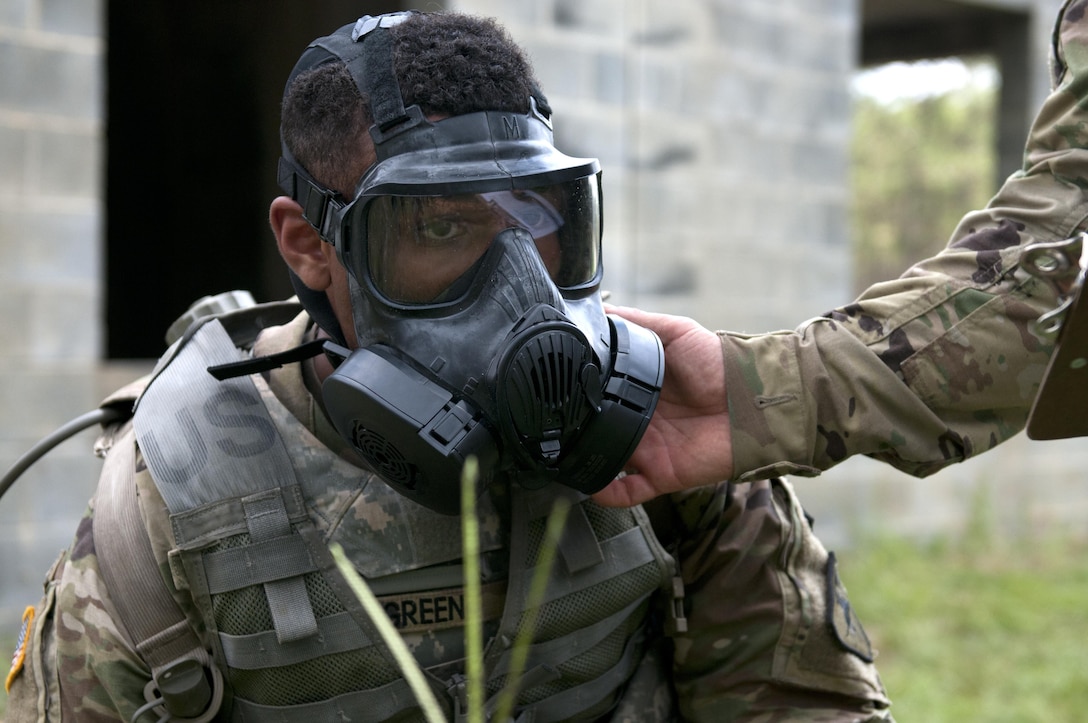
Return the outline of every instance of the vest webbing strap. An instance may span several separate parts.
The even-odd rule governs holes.
[[[134,476],[130,470],[110,470],[108,465],[131,461],[131,457],[116,450],[107,460],[95,500],[94,531],[95,551],[102,576],[122,624],[140,656],[151,667],[153,675],[181,658],[192,658],[210,666],[210,658],[191,628],[160,574],[138,506],[138,499]]]
[[[542,643],[534,643],[531,647],[524,666],[529,669],[539,666],[557,666],[595,647],[611,634],[644,603],[645,599],[638,599],[616,612],[590,625],[579,629],[577,636],[564,636]],[[497,661],[492,672],[492,676],[508,675],[513,656],[513,648],[505,652]]]
[[[188,512],[171,516],[171,525],[176,543],[181,550],[202,548],[223,538],[248,532],[249,528],[245,515],[245,510],[241,498],[229,498]],[[289,518],[295,524],[303,523],[308,519],[301,489],[296,485],[283,490],[282,498],[285,504]]]
[[[260,541],[242,547],[225,549],[204,555],[204,563],[209,593],[216,594],[237,590],[249,586],[274,582],[317,571],[317,566],[312,562],[304,540],[299,536],[290,534]]]
[[[575,505],[567,516],[567,523],[559,543],[558,552],[568,571],[572,573],[578,573],[590,569],[604,561],[604,553],[594,530],[582,505]]]
[[[317,618],[318,636],[279,645],[274,630],[240,635],[218,633],[224,657],[229,667],[247,670],[255,670],[293,665],[323,656],[366,648],[376,644],[361,628],[348,611]],[[501,617],[505,597],[505,581],[482,585],[482,618],[486,623]],[[378,597],[379,602],[399,609],[404,600],[415,600],[419,595],[407,594]],[[402,620],[402,632],[436,631],[436,626]],[[462,636],[463,620],[459,617],[451,618],[449,628],[438,626],[437,631],[450,630]],[[509,664],[509,654],[500,659],[504,674]],[[633,606],[617,613],[618,619],[634,610]],[[601,639],[593,627],[588,630],[594,641]],[[457,588],[447,590],[461,596],[464,590]],[[548,645],[550,651],[558,641],[551,641]],[[564,638],[563,645],[571,645]]]
[[[568,689],[526,707],[524,714],[534,723],[556,723],[570,719],[579,713],[611,696],[617,700],[622,689],[622,683],[628,679],[639,662],[641,635],[636,633],[630,637],[619,660],[614,666],[597,677],[582,684]]]
[[[318,635],[306,639],[278,645],[274,631],[243,635],[219,634],[225,660],[229,667],[246,670],[253,670],[297,664],[317,657],[369,647],[372,643],[349,613],[345,612],[317,619]]]
[[[233,496],[242,497],[250,539],[257,544],[292,533],[281,490],[295,483],[292,464],[272,420],[266,415],[262,398],[249,376],[219,381],[207,372],[208,367],[243,361],[247,356],[236,347],[222,324],[213,318],[181,343],[169,367],[155,377],[135,407],[137,440],[172,516]],[[317,624],[302,577],[263,583],[279,641],[295,641],[317,633]]]
[[[236,347],[220,322],[214,319],[206,323],[177,350],[171,364],[153,379],[135,407],[135,427],[138,443],[172,516],[231,497],[243,498],[295,484],[292,462],[274,424],[264,411],[264,402],[249,376],[218,381],[207,371],[208,367],[239,361],[248,357]],[[259,477],[254,474],[255,465],[262,473]]]
[[[348,713],[363,711],[367,720],[388,720],[410,708],[419,707],[407,682],[401,678],[382,687],[347,693],[328,700],[282,707],[261,705],[241,698],[234,699],[232,720],[245,721],[258,721],[267,720],[279,723],[314,723],[318,721],[341,721],[353,719]]]
[[[281,488],[242,499],[252,545],[267,546],[266,555],[261,555],[260,559],[268,560],[270,564],[263,566],[272,579],[263,582],[277,637],[280,642],[298,641],[317,634],[318,630],[316,619],[302,574],[317,570],[301,537],[292,533]],[[253,560],[247,558],[249,564],[239,569],[254,570]]]
[[[600,543],[603,554],[603,562],[592,568],[561,577],[551,576],[548,581],[542,604],[550,603],[568,595],[581,592],[597,584],[619,576],[640,566],[655,563],[655,557],[646,542],[643,531],[637,525],[614,537]],[[535,567],[529,570],[529,580],[537,572]]]
[[[554,502],[557,496],[564,496],[571,504],[565,527],[558,546],[559,554],[569,572],[576,573],[593,567],[604,561],[604,554],[583,506],[577,503],[587,500],[589,496],[567,489],[561,490],[557,495],[555,491],[546,487],[535,490],[528,490],[525,496],[529,520],[545,518],[550,514]]]

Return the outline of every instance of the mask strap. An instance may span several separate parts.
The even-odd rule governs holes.
[[[329,343],[326,339],[315,339],[288,350],[281,352],[234,362],[229,362],[211,366],[206,369],[214,378],[220,381],[258,373],[263,373],[271,370],[280,368],[287,364],[296,363],[319,355],[325,352],[325,345]]]
[[[391,137],[415,127],[424,122],[422,111],[417,104],[405,109],[402,93],[394,71],[393,52],[393,41],[386,29],[403,21],[415,13],[411,11],[369,19],[363,18],[357,23],[352,36],[362,47],[361,54],[351,62],[344,61],[364,97],[369,98],[374,125],[369,129],[376,147]]]
[[[393,70],[393,46],[391,36],[379,25],[368,37],[362,36],[356,38],[357,43],[362,42],[362,53],[348,68],[366,97],[370,99],[371,111],[375,125],[383,132],[399,124],[408,119],[399,85]]]
[[[414,105],[405,109],[393,66],[393,42],[386,29],[414,15],[416,10],[374,16],[363,16],[353,25],[346,25],[334,33],[312,43],[291,73],[286,87],[301,73],[336,59],[344,64],[363,98],[369,99],[371,114],[375,124],[370,129],[376,147],[388,138],[417,126],[424,121],[421,109]],[[329,212],[332,205],[343,205],[339,195],[315,181],[295,159],[281,137],[281,156],[278,172],[278,183],[287,194],[303,206],[304,217],[316,228],[323,239],[332,242],[336,233],[327,225],[334,217]]]
[[[293,271],[289,271],[290,280],[293,288],[300,302],[319,327],[329,334],[331,338],[341,345],[346,345],[345,335],[338,321],[325,293],[308,288]]]

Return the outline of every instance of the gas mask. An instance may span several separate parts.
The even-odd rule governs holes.
[[[662,344],[650,331],[604,313],[599,288],[602,275],[600,174],[597,160],[568,157],[554,148],[550,123],[531,98],[528,114],[487,110],[429,122],[417,105],[405,108],[392,68],[392,42],[386,29],[412,15],[400,13],[363,19],[311,44],[290,77],[326,62],[343,61],[371,106],[376,161],[358,182],[354,198],[346,199],[318,183],[295,161],[284,143],[279,181],[348,270],[357,349],[327,343],[324,350],[337,367],[321,388],[325,408],[336,429],[386,482],[403,495],[438,512],[459,513],[461,468],[470,456],[478,461],[477,493],[496,481],[533,488],[556,482],[590,494],[604,487],[619,473],[642,436],[657,403],[664,370]],[[317,321],[330,316],[324,296],[302,292],[300,298]]]

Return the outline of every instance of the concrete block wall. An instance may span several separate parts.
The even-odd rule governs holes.
[[[96,401],[96,370],[102,354],[101,271],[104,76],[103,6],[101,0],[0,0],[0,269],[0,460],[5,468],[36,441],[64,421],[90,409]],[[91,493],[99,464],[89,455],[91,438],[85,434],[61,447],[24,476],[0,504],[0,633],[12,629],[20,612],[39,593],[44,573],[58,552],[67,545]]]

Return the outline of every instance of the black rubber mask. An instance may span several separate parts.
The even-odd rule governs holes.
[[[389,27],[411,14],[364,19],[312,44],[293,73],[338,59],[345,63],[372,104],[376,161],[360,181],[350,201],[315,182],[284,148],[279,180],[349,271],[357,348],[326,347],[338,367],[322,386],[325,405],[336,428],[391,486],[420,504],[451,515],[459,511],[461,467],[470,455],[479,462],[478,491],[499,480],[534,487],[555,482],[592,494],[618,474],[644,433],[658,398],[664,366],[661,344],[651,332],[618,318],[605,316],[599,292],[601,211],[598,161],[565,156],[553,147],[551,125],[531,98],[528,114],[494,111],[474,113],[429,122],[416,105],[404,109],[392,70]]]

